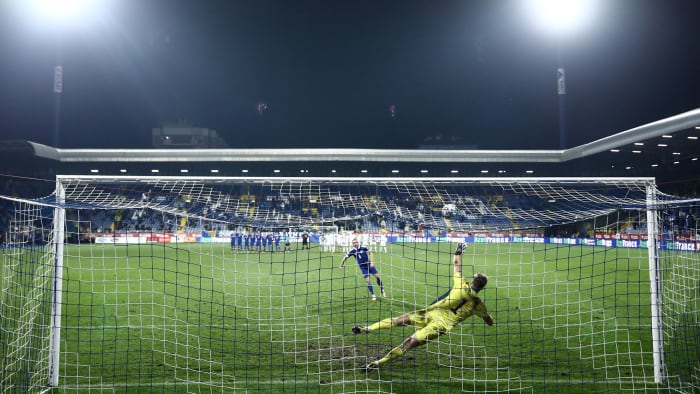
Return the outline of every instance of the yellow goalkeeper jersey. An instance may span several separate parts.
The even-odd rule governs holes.
[[[454,277],[454,283],[453,287],[445,297],[428,307],[427,312],[433,317],[452,325],[456,325],[474,314],[483,318],[488,314],[485,305],[478,296],[476,292],[471,289],[469,285],[469,281],[463,279],[460,272],[455,272]],[[439,311],[443,313],[434,313]]]

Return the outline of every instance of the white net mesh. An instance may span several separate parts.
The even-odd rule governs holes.
[[[185,392],[278,391],[325,392],[378,392],[691,391],[698,388],[698,258],[695,220],[667,220],[683,211],[692,217],[698,204],[658,193],[649,179],[304,179],[60,177],[57,195],[13,204],[14,220],[3,255],[2,385],[5,391],[39,391],[48,386],[51,308],[54,276],[62,278],[58,388],[62,392],[180,391]],[[489,275],[489,286],[481,295],[496,323],[492,328],[475,316],[445,334],[368,374],[363,367],[413,335],[414,327],[400,327],[354,336],[350,328],[424,308],[452,286],[452,256],[456,242],[468,242],[463,258],[464,276],[483,271]],[[351,258],[343,271],[337,266],[356,238],[373,252],[381,284],[372,275],[367,284]],[[65,211],[65,249],[54,265],[54,206]],[[664,341],[655,347],[652,338],[652,305],[662,305]],[[657,263],[663,304],[654,303],[650,266]],[[648,210],[659,224],[659,233],[648,233]],[[662,347],[666,359],[653,356]],[[31,243],[22,233],[32,232]]]

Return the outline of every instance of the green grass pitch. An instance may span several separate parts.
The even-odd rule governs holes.
[[[424,307],[451,286],[453,244],[392,244],[387,253],[374,253],[389,297],[373,303],[355,262],[349,259],[344,270],[337,269],[343,253],[325,253],[314,243],[311,250],[296,249],[289,253],[233,253],[227,244],[82,245],[65,247],[59,392],[290,392],[339,393],[344,392],[429,393],[482,392],[566,392],[575,393],[662,390],[654,385],[647,250],[524,244],[470,244],[464,257],[464,275],[485,271],[491,281],[482,296],[497,324],[489,328],[478,318],[471,318],[440,339],[411,352],[377,372],[364,373],[363,365],[390,350],[414,331],[409,327],[353,336],[351,326],[362,325]]]

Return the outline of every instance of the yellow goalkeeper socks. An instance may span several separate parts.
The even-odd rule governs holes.
[[[403,350],[403,345],[396,347],[387,353],[388,354],[376,362],[380,365],[385,363],[395,358],[402,356],[405,352],[404,348]]]
[[[382,329],[391,328],[394,326],[394,319],[392,318],[389,318],[382,320],[373,324],[368,327],[368,331],[373,331],[378,329]]]

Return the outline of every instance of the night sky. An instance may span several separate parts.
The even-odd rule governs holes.
[[[568,73],[564,117],[570,147],[669,116],[700,107],[700,0],[600,0],[592,22],[568,36],[548,35],[525,13],[520,1],[378,0],[329,1],[277,0],[218,1],[144,0],[105,1],[104,8],[86,21],[63,27],[38,23],[14,0],[0,0],[0,140],[23,139],[53,145],[56,103],[52,90],[54,65],[61,63],[64,69],[63,92],[60,101],[60,148],[149,148],[151,129],[165,122],[188,121],[196,126],[216,129],[232,148],[412,148],[428,143],[495,149],[558,149],[560,144],[560,104],[557,93],[556,68],[562,64]]]

